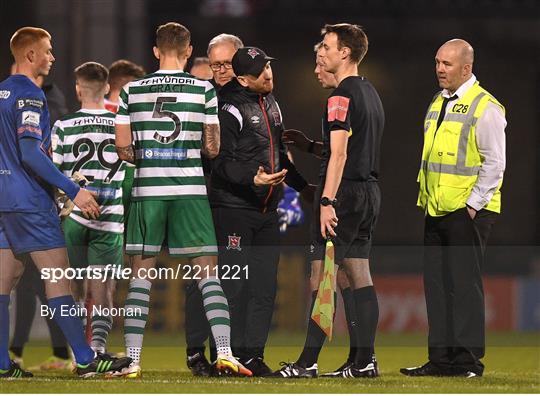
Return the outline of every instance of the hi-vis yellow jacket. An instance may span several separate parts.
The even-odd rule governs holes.
[[[417,205],[423,208],[426,213],[433,217],[442,216],[466,206],[466,202],[477,179],[479,170],[483,160],[479,152],[476,141],[476,124],[490,102],[500,106],[504,113],[504,107],[488,92],[476,82],[464,95],[447,108],[447,113],[437,130],[437,120],[442,107],[443,99],[440,91],[434,98],[427,112],[424,123],[424,143],[422,157],[421,168],[418,176],[419,190]],[[491,200],[485,208],[500,214],[501,202],[500,188],[502,184],[502,180]]]

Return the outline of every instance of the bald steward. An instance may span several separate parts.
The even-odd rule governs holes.
[[[466,81],[472,76],[472,72],[474,59],[474,52],[473,48],[467,41],[460,39],[453,39],[444,43],[438,50],[435,58],[436,64],[436,72],[440,87],[447,90],[452,94]]]

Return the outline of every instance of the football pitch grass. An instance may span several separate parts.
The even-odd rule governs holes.
[[[312,393],[540,393],[540,333],[506,333],[489,335],[487,352],[484,362],[487,367],[483,377],[470,379],[458,378],[410,378],[399,374],[399,368],[423,364],[426,360],[425,335],[379,335],[377,341],[377,355],[381,377],[374,379],[334,379],[326,378],[289,380],[285,379],[241,378],[234,377],[208,378],[193,377],[187,368],[185,361],[185,349],[182,334],[169,335],[147,334],[143,351],[143,378],[135,380],[94,378],[90,379],[80,379],[67,372],[34,372],[35,377],[28,379],[0,380],[0,393]],[[303,340],[303,334],[281,334],[271,334],[265,359],[273,369],[278,369],[280,361],[293,361],[299,354]],[[319,360],[319,373],[334,369],[343,363],[348,352],[347,339],[340,337],[325,345]],[[25,350],[24,362],[27,367],[41,362],[49,356],[50,348],[43,342],[29,344]],[[121,351],[121,336],[116,334],[111,337],[112,351]]]

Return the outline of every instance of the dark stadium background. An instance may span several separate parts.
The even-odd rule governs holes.
[[[1,39],[0,78],[7,77],[11,60],[8,44],[10,36],[17,28],[27,25],[43,26],[52,34],[55,62],[51,76],[67,96],[70,110],[76,109],[72,70],[82,62],[93,60],[107,65],[119,58],[127,58],[143,65],[149,72],[158,67],[151,51],[155,29],[160,23],[177,20],[191,30],[195,56],[205,56],[208,40],[223,32],[239,35],[246,45],[258,46],[279,60],[272,63],[275,81],[275,94],[281,106],[287,127],[300,129],[316,139],[320,134],[320,118],[328,91],[321,89],[313,74],[314,62],[313,45],[320,40],[319,30],[326,23],[349,22],[365,26],[371,45],[359,72],[372,81],[380,93],[386,114],[381,163],[382,210],[375,236],[375,249],[372,262],[375,274],[419,273],[421,269],[421,253],[423,214],[415,207],[417,191],[416,179],[422,143],[422,121],[426,107],[437,88],[434,72],[434,53],[445,40],[458,37],[468,40],[475,49],[474,73],[483,85],[507,107],[507,166],[503,188],[503,211],[493,232],[488,253],[489,263],[484,270],[488,274],[540,278],[540,255],[538,247],[540,232],[540,129],[540,2],[536,0],[357,0],[259,0],[184,0],[180,1],[150,0],[71,1],[65,0],[16,1],[0,0]],[[297,166],[313,182],[317,181],[318,161],[301,153],[294,153]],[[290,246],[305,246],[307,242],[307,226],[289,232],[284,244]]]

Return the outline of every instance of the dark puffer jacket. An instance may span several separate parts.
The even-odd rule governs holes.
[[[224,207],[250,209],[266,212],[276,210],[281,194],[282,186],[255,186],[253,180],[260,165],[268,173],[274,173],[286,168],[288,171],[285,182],[299,192],[308,184],[287,157],[286,149],[281,139],[283,127],[280,109],[272,94],[264,96],[250,91],[239,84],[235,78],[221,89],[219,97],[219,117],[221,133],[221,141],[220,152],[213,162],[212,176],[209,196],[211,207]]]

